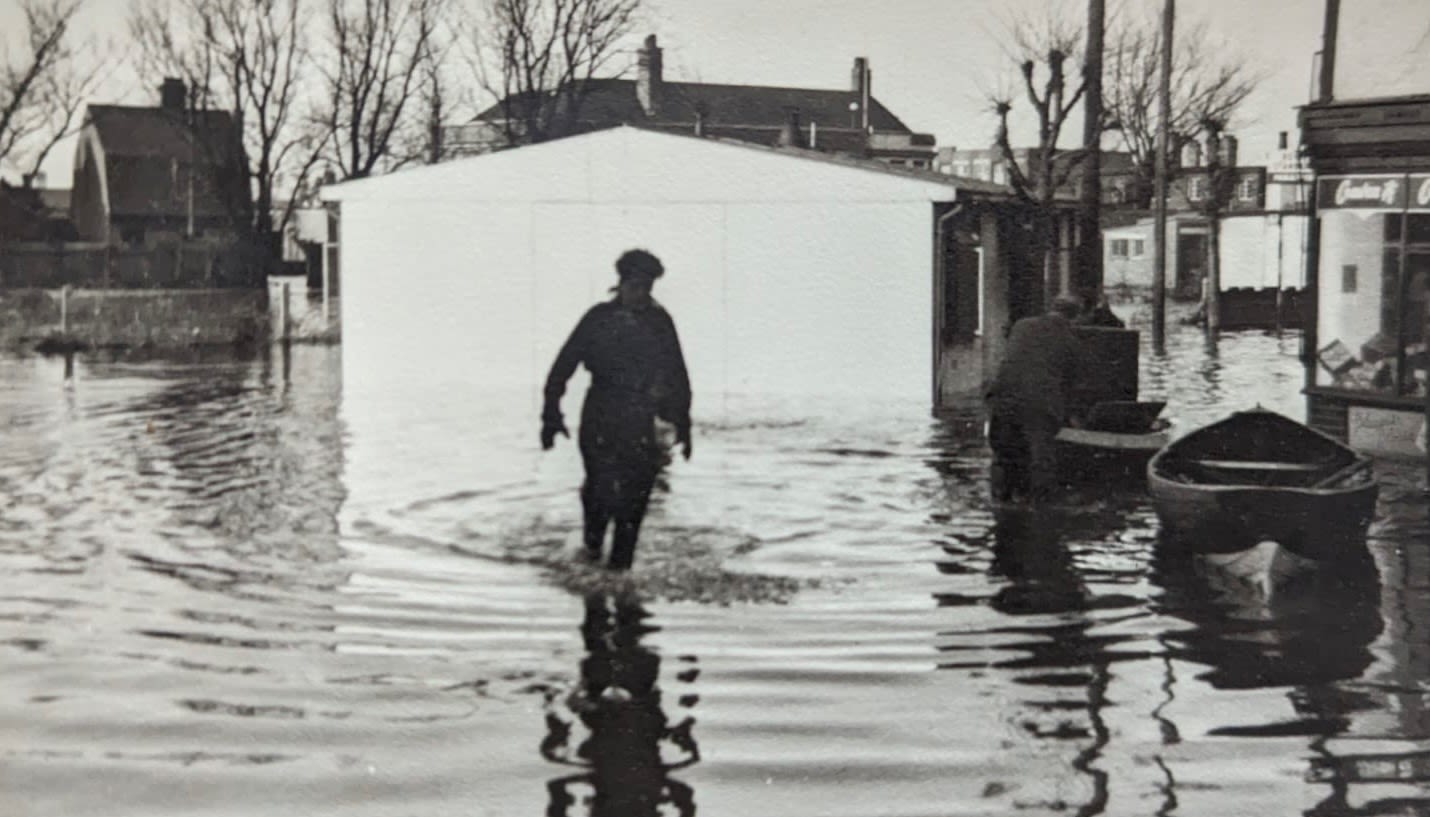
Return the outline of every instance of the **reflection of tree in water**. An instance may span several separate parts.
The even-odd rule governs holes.
[[[691,732],[695,719],[689,715],[673,726],[662,709],[658,680],[661,656],[640,642],[643,635],[658,629],[645,623],[649,614],[634,595],[593,592],[585,597],[585,615],[581,629],[586,652],[580,666],[581,683],[563,702],[575,720],[564,719],[553,704],[546,713],[547,733],[539,751],[550,762],[580,767],[585,771],[549,780],[547,817],[565,817],[584,804],[592,817],[655,817],[667,804],[682,816],[696,814],[692,788],[668,775],[699,761],[699,750]],[[572,749],[572,732],[578,720],[589,735]],[[693,666],[676,676],[682,682],[692,682],[699,672]],[[695,695],[682,695],[677,703],[682,707],[695,706]],[[580,790],[588,790],[590,795],[578,801]],[[666,746],[676,759],[666,761]]]

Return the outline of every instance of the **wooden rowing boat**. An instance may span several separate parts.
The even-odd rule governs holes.
[[[1147,467],[1148,487],[1166,538],[1199,553],[1231,554],[1272,541],[1299,558],[1322,562],[1343,558],[1349,550],[1364,551],[1366,531],[1373,515],[1378,491],[1370,460],[1330,437],[1281,415],[1259,409],[1239,412],[1178,439],[1152,457]]]

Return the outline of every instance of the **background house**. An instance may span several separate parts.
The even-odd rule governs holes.
[[[865,58],[855,59],[848,89],[810,89],[668,81],[664,78],[662,49],[651,34],[640,51],[636,79],[595,79],[585,82],[571,131],[585,132],[629,124],[651,129],[734,139],[765,145],[785,145],[884,161],[896,166],[927,168],[933,163],[935,139],[931,134],[915,133],[872,95],[872,73]],[[471,155],[497,149],[508,144],[508,109],[524,105],[524,100],[507,99],[482,112],[471,123],[444,128],[444,152],[450,156]]]
[[[1222,289],[1304,288],[1304,249],[1306,241],[1306,191],[1310,189],[1307,171],[1281,135],[1281,148],[1267,165],[1234,166],[1231,193],[1219,216]],[[1145,198],[1130,153],[1105,150],[1101,170],[1104,284],[1111,289],[1144,289],[1152,287],[1154,222],[1151,211],[1138,205]],[[1208,226],[1204,212],[1210,195],[1210,176],[1200,144],[1191,141],[1183,146],[1167,189],[1168,229],[1166,284],[1172,295],[1186,299],[1199,299],[1206,270]],[[950,147],[939,149],[934,169],[959,177],[1007,183],[1009,176],[1006,160],[999,149],[958,149]],[[1071,172],[1058,194],[1076,200],[1080,185],[1079,174]],[[1035,149],[1025,148],[1013,150],[1020,167],[1027,167]],[[1236,139],[1226,135],[1223,155],[1235,163]]]
[[[183,80],[168,78],[161,87],[158,107],[90,105],[77,143],[72,200],[73,219],[81,240],[117,244],[149,246],[198,236],[220,242],[234,240],[249,217],[249,191],[240,124],[226,111],[194,110],[188,105]]]

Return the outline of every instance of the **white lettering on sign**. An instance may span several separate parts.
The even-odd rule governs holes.
[[[1427,177],[1421,184],[1417,192],[1416,198],[1417,204],[1421,206],[1430,205],[1430,177]]]
[[[1335,203],[1340,206],[1349,203],[1378,203],[1386,205],[1395,205],[1399,180],[1386,180],[1382,182],[1366,181],[1356,184],[1350,179],[1344,179],[1338,184],[1335,194]]]

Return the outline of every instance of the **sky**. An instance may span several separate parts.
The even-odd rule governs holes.
[[[782,0],[645,0],[644,17],[628,46],[629,64],[634,65],[634,49],[646,34],[655,33],[664,51],[665,76],[672,80],[839,89],[848,87],[854,57],[869,58],[875,96],[915,131],[935,134],[939,146],[988,147],[996,124],[988,109],[987,92],[1008,75],[1011,62],[1001,47],[1010,10],[1038,10],[1059,4],[1077,15],[1086,9],[1080,0]],[[1214,42],[1227,53],[1240,54],[1265,77],[1233,126],[1240,138],[1242,162],[1262,162],[1283,130],[1296,142],[1296,106],[1308,101],[1313,55],[1319,48],[1323,0],[1181,0],[1177,5],[1179,27],[1205,21]],[[123,38],[127,4],[122,0],[89,0],[83,11],[82,33]],[[152,104],[157,92],[138,83],[129,71],[116,71],[100,103]],[[72,139],[57,149],[45,167],[50,186],[66,186],[72,167]],[[1158,15],[1162,0],[1108,0],[1108,7],[1119,13]],[[0,31],[16,30],[18,0],[0,0]],[[1080,140],[1081,126],[1073,122],[1061,144],[1071,146]],[[1014,133],[1014,143],[1032,144],[1036,135],[1027,129]]]

